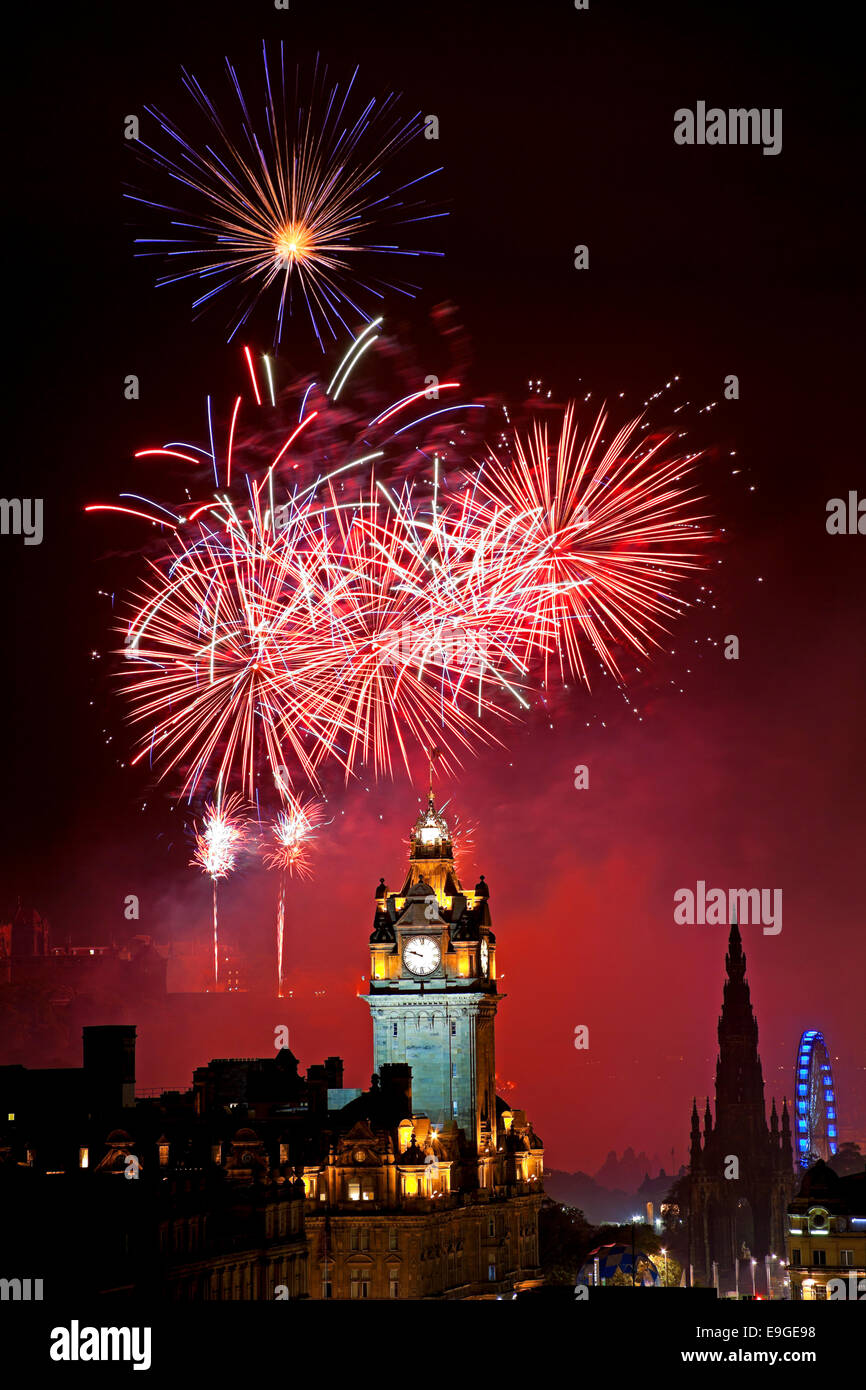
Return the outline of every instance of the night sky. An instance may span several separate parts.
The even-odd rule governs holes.
[[[321,51],[337,75],[358,75],[367,91],[403,90],[407,107],[439,115],[446,256],[422,266],[423,290],[414,307],[397,306],[387,326],[412,333],[438,303],[455,304],[471,351],[468,389],[520,402],[538,377],[556,400],[606,400],[623,419],[674,377],[651,414],[660,428],[680,401],[690,438],[709,449],[698,478],[717,532],[687,614],[624,692],[605,676],[534,711],[437,792],[476,831],[462,871],[465,883],[487,874],[503,984],[496,1058],[505,1093],[530,1113],[554,1167],[592,1169],[626,1144],[684,1162],[691,1098],[711,1090],[724,968],[725,928],[674,924],[673,893],[696,884],[783,889],[783,932],[743,929],[768,1097],[789,1093],[797,1040],[804,1027],[823,1029],[834,1061],[842,1138],[866,1139],[863,655],[865,538],[826,534],[826,501],[865,488],[856,302],[862,262],[854,177],[858,107],[842,29],[818,28],[815,7],[630,5],[471,6],[324,5],[294,0],[288,14],[259,3],[104,7],[44,13],[8,77],[18,90],[7,187],[14,195],[6,289],[11,364],[3,495],[45,498],[44,544],[0,537],[7,611],[4,912],[19,894],[49,915],[55,935],[84,943],[124,937],[123,895],[141,895],[140,931],[188,937],[209,930],[209,885],[186,868],[190,850],[166,786],[123,766],[129,748],[120,701],[111,695],[111,607],[100,591],[119,593],[135,572],[136,524],[83,516],[82,507],[130,482],[133,450],[162,439],[198,437],[206,392],[225,400],[239,384],[238,349],[226,347],[214,318],[191,319],[188,289],[154,289],[152,268],[131,256],[132,217],[120,194],[133,165],[121,134],[125,114],[177,103],[181,64],[219,87],[224,55],[255,72],[261,39],[283,37],[300,62]],[[211,1055],[269,1054],[275,1024],[286,1021],[303,1066],[336,1052],[347,1059],[346,1085],[366,1085],[373,1052],[368,1012],[360,1002],[377,877],[397,886],[425,772],[420,759],[415,780],[329,790],[333,824],[319,837],[315,879],[290,891],[293,998],[273,1017],[243,998],[215,1031],[197,1023],[139,1041],[139,1084],[181,1084]],[[673,143],[673,111],[697,102],[784,109],[782,154],[770,158],[755,148],[680,148]],[[233,878],[224,895],[227,929],[259,949],[270,941],[275,882],[259,869]],[[308,374],[322,359],[301,317],[280,351],[284,370]],[[124,401],[123,377],[140,376],[141,400]],[[590,246],[590,271],[572,268],[576,243]],[[573,789],[575,764],[590,766],[590,789]],[[740,660],[723,659],[725,635],[740,637]],[[740,400],[722,399],[727,374],[739,376]],[[590,1027],[590,1050],[574,1050],[576,1025]],[[267,350],[265,318],[246,337]]]

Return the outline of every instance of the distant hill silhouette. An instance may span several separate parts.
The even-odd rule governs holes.
[[[641,1150],[637,1155],[632,1147],[627,1147],[620,1159],[614,1150],[609,1152],[604,1163],[594,1175],[595,1180],[601,1186],[614,1191],[636,1191],[647,1175],[659,1173],[662,1165],[658,1154],[650,1157]]]
[[[589,1222],[596,1224],[604,1222],[625,1223],[638,1214],[645,1219],[647,1201],[655,1204],[655,1215],[659,1216],[659,1207],[679,1174],[674,1171],[665,1171],[657,1156],[649,1157],[642,1151],[637,1155],[629,1146],[620,1159],[613,1150],[594,1176],[581,1172],[569,1173],[558,1170],[546,1170],[544,1178],[545,1190],[555,1201],[581,1209]]]

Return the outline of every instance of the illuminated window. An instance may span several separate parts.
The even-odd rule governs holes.
[[[15,1113],[10,1111],[7,1115],[7,1122],[15,1122]]]
[[[375,1189],[371,1187],[364,1187],[362,1194],[363,1201],[371,1201],[375,1199]]]
[[[87,1169],[89,1166],[89,1149],[86,1147],[79,1147],[79,1169]]]
[[[348,1194],[349,1200],[356,1201],[360,1200],[361,1194],[360,1182],[350,1182],[348,1184]]]
[[[458,1112],[458,1102],[455,1098],[452,1105],[453,1115],[456,1116]]]

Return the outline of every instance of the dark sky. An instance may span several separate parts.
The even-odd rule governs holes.
[[[134,260],[121,187],[130,174],[123,116],[176,101],[181,64],[219,85],[224,54],[253,70],[262,38],[284,38],[302,63],[320,50],[338,74],[359,66],[368,90],[402,89],[410,108],[438,114],[448,220],[445,259],[427,264],[413,320],[444,299],[456,304],[472,349],[471,390],[520,398],[529,377],[541,377],[559,400],[584,393],[636,405],[678,373],[695,439],[712,447],[699,479],[723,538],[712,552],[712,600],[695,609],[630,691],[638,719],[609,680],[558,701],[551,721],[537,713],[441,792],[477,830],[465,877],[487,873],[506,993],[498,1030],[499,1072],[534,1119],[555,1167],[593,1167],[625,1144],[684,1159],[690,1098],[710,1088],[726,945],[723,928],[674,925],[673,892],[696,883],[784,890],[782,934],[743,929],[769,1093],[789,1091],[796,1042],[803,1027],[823,1028],[835,1060],[843,1136],[866,1139],[866,1035],[863,882],[864,537],[826,535],[826,500],[866,487],[862,457],[862,362],[856,349],[863,227],[855,174],[860,118],[843,19],[787,4],[706,6],[590,4],[416,6],[310,4],[293,0],[288,14],[257,4],[93,6],[46,13],[8,76],[13,90],[11,256],[6,265],[11,375],[2,494],[45,498],[45,541],[38,548],[0,537],[7,611],[4,904],[20,892],[46,910],[58,935],[109,940],[125,893],[141,893],[143,930],[206,928],[207,889],[184,869],[188,852],[165,793],[126,769],[122,710],[108,695],[110,609],[98,593],[124,584],[137,534],[81,515],[85,502],[119,492],[135,449],[157,437],[196,435],[205,394],[234,392],[238,362],[209,319],[192,322],[185,290],[154,290],[150,268]],[[361,986],[375,877],[397,878],[418,789],[401,780],[336,800],[337,823],[322,837],[317,880],[297,888],[292,1045],[306,1063],[328,1052],[346,1056],[348,1084],[366,1082],[372,1048]],[[783,153],[771,158],[752,148],[680,148],[673,143],[673,111],[697,102],[783,108]],[[273,881],[250,872],[226,890],[227,921],[253,941],[269,933]],[[184,1081],[202,1057],[190,1032],[179,1033],[170,1077],[164,1046],[142,1039],[143,1084]],[[223,1054],[268,1051],[273,1025],[240,1014],[220,1040]],[[306,373],[320,364],[302,321],[285,357]],[[724,661],[720,641],[731,632],[741,640],[740,661]],[[142,400],[123,400],[125,373],[140,375]],[[740,401],[721,402],[726,374],[739,375]],[[590,271],[573,270],[574,244],[590,246]],[[590,765],[590,790],[573,790],[574,764]],[[574,1027],[590,1026],[590,1051],[574,1051]],[[720,400],[708,423],[696,406]]]

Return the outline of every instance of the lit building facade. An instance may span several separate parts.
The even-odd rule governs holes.
[[[786,1243],[792,1298],[798,1300],[854,1299],[866,1302],[866,1171],[841,1178],[822,1160],[805,1173],[799,1193],[789,1204]]]
[[[390,893],[383,879],[375,891],[374,923],[370,941],[370,990],[364,997],[372,1015],[375,1069],[371,1090],[328,1117],[334,1126],[326,1154],[304,1166],[308,1231],[320,1274],[310,1282],[312,1297],[362,1298],[495,1297],[538,1282],[538,1213],[542,1200],[543,1148],[524,1112],[510,1107],[495,1095],[495,1017],[500,998],[496,982],[496,940],[491,928],[488,887],[483,877],[471,893],[459,883],[448,824],[436,810],[432,793],[411,834],[409,864],[400,889]]]

